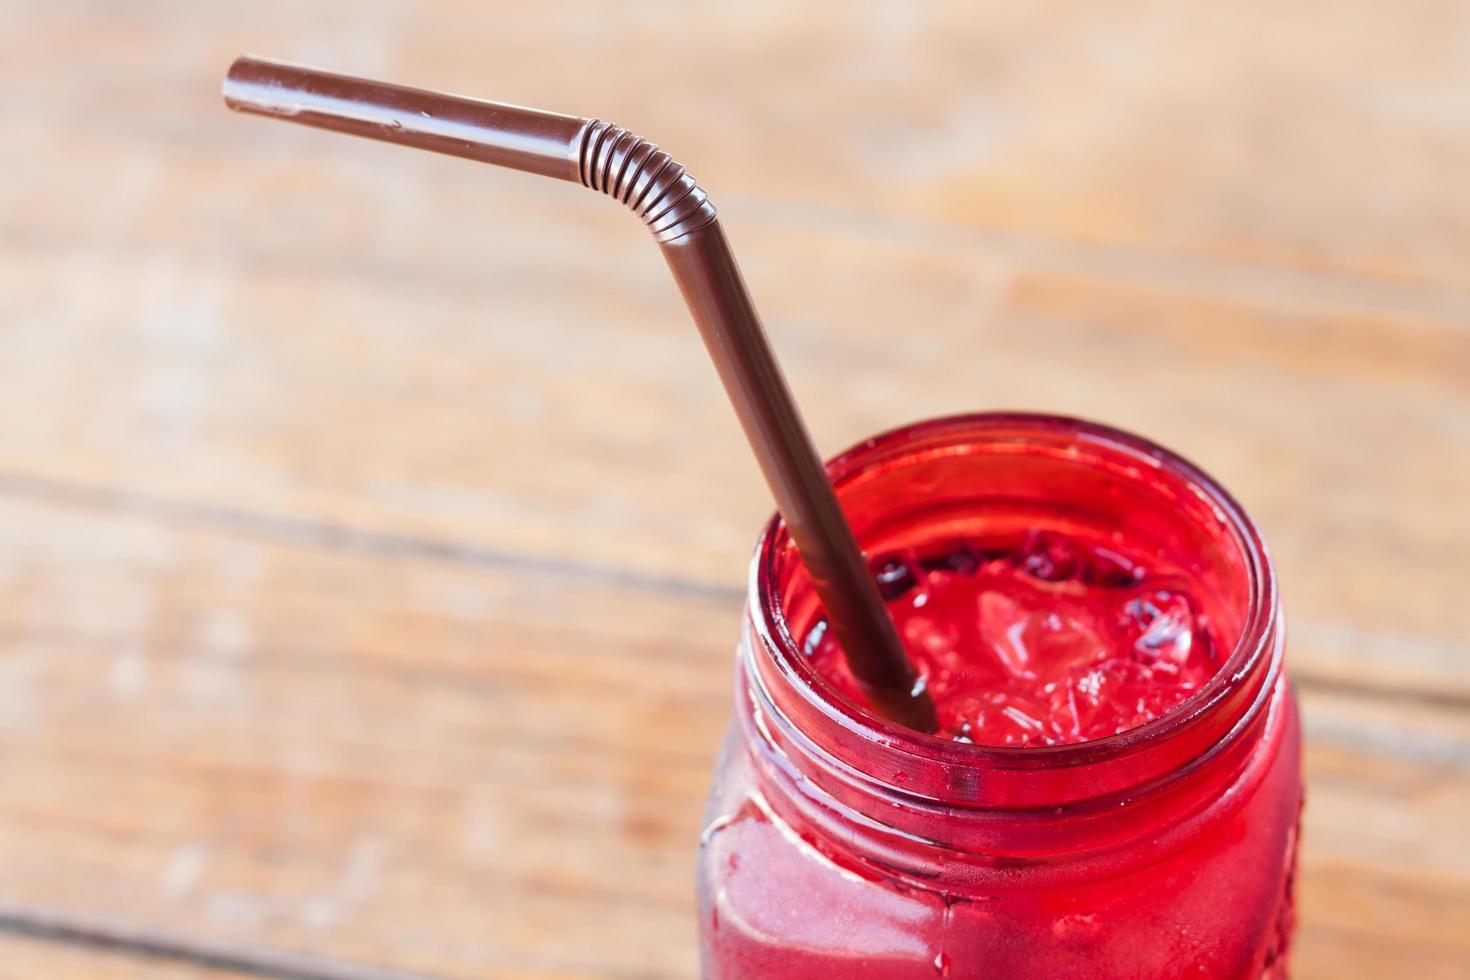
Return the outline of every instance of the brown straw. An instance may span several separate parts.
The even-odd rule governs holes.
[[[578,182],[618,199],[641,217],[657,239],[704,340],[854,674],[875,707],[890,719],[923,731],[935,730],[934,707],[908,660],[768,342],[711,202],[690,174],[656,146],[608,123],[370,81],[247,56],[232,64],[223,87],[225,102],[234,109]]]

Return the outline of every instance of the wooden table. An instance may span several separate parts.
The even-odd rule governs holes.
[[[1309,742],[1298,977],[1470,977],[1470,126],[1470,6],[1452,2],[895,5],[749,3],[723,13],[655,4],[524,5],[514,15],[480,2],[8,3],[0,21],[0,821],[0,977],[688,977],[695,974],[692,858],[705,784],[728,712],[730,666],[748,550],[770,504],[654,245],[621,209],[575,187],[225,113],[216,90],[229,58],[245,50],[615,120],[669,145],[710,186],[820,444],[827,452],[907,419],[985,407],[1037,408],[1096,417],[1181,448],[1230,486],[1264,526],[1280,564]]]

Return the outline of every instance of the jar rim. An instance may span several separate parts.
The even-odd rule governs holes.
[[[990,770],[1054,770],[1105,763],[1200,729],[1207,720],[1218,717],[1227,703],[1242,703],[1236,696],[1271,658],[1278,606],[1277,586],[1270,556],[1258,528],[1232,496],[1207,473],[1183,457],[1144,438],[1112,427],[1074,417],[1028,412],[990,412],[953,415],[900,426],[856,444],[827,462],[827,473],[838,490],[877,467],[925,448],[983,442],[986,435],[1065,437],[1077,445],[1095,445],[1169,472],[1212,508],[1240,549],[1246,576],[1246,608],[1234,647],[1214,676],[1197,691],[1161,716],[1118,734],[1083,742],[1046,746],[995,746],[959,742],[906,728],[854,704],[836,691],[802,654],[788,622],[780,584],[780,556],[790,537],[779,514],[770,519],[759,538],[749,573],[749,617],[759,644],[781,681],[829,723],[843,729],[843,734],[920,763]],[[765,670],[750,672],[757,684],[766,687]],[[1238,719],[1225,718],[1222,734]],[[773,706],[780,703],[766,690],[766,700]],[[1244,711],[1260,700],[1245,698]],[[1208,737],[1202,750],[1216,740]]]

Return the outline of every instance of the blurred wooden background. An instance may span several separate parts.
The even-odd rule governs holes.
[[[1123,425],[1184,451],[1230,486],[1263,525],[1279,559],[1310,746],[1298,977],[1470,977],[1470,180],[1470,6],[1463,2],[887,4],[518,4],[263,0],[247,4],[9,0],[0,9],[0,916],[0,977],[689,977],[695,974],[692,858],[705,783],[724,722],[746,556],[770,503],[652,241],[622,209],[576,187],[226,113],[217,95],[224,66],[243,50],[616,121],[662,142],[710,187],[821,446],[829,452],[904,420],[990,406],[1055,410]]]

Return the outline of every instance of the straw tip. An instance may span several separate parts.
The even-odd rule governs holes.
[[[238,55],[230,64],[221,83],[221,94],[226,105],[233,109],[244,108],[250,101],[244,94],[248,86],[262,84],[271,70],[276,70],[287,63],[249,53]]]
[[[237,95],[237,87],[252,63],[258,60],[255,56],[248,54],[243,54],[236,57],[230,64],[221,81],[221,95],[226,105],[231,108],[236,108],[238,104]]]
[[[237,78],[252,66],[265,60],[258,56],[251,53],[244,53],[235,57],[231,62],[225,74],[226,79]]]

